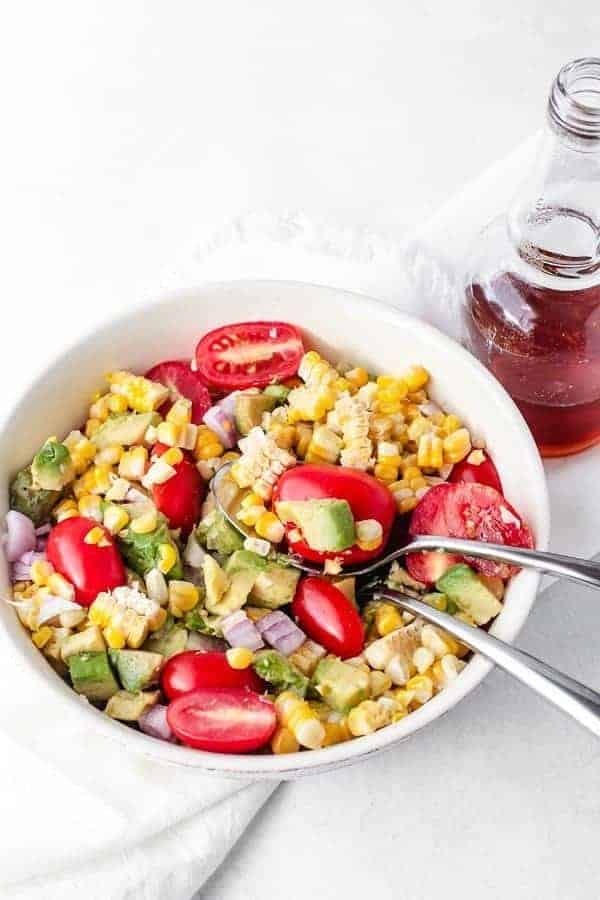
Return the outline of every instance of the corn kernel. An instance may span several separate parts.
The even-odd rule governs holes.
[[[30,567],[30,576],[32,581],[39,586],[44,586],[47,584],[50,577],[54,572],[53,566],[47,560],[35,560]]]
[[[273,543],[278,543],[283,540],[285,532],[284,526],[275,515],[271,511],[266,511],[259,516],[254,527],[259,536]]]
[[[380,546],[383,540],[383,528],[380,522],[375,519],[367,519],[356,522],[356,540],[359,547],[363,550],[373,550]]]
[[[107,405],[111,413],[118,415],[126,413],[128,409],[128,404],[126,398],[121,395],[112,393],[108,396]]]
[[[176,580],[171,580],[168,586],[169,590],[169,603],[176,607],[181,611],[186,612],[194,608],[199,603],[199,592],[197,587],[191,582]]]
[[[240,647],[227,649],[226,655],[228,663],[233,669],[240,670],[248,668],[252,663],[254,659],[254,655],[252,651],[246,648]]]
[[[103,520],[103,524],[111,534],[116,534],[128,526],[130,518],[126,510],[121,507],[111,503],[104,511]]]
[[[177,465],[182,462],[184,457],[182,451],[177,447],[173,447],[168,450],[159,458],[168,465],[173,467]]]
[[[262,497],[254,492],[250,492],[242,499],[241,504],[241,508],[245,509],[254,506],[263,506],[263,501]]]
[[[38,649],[42,649],[53,637],[53,630],[48,626],[42,626],[41,628],[34,632],[31,636],[33,642]]]
[[[420,675],[426,672],[435,662],[435,655],[429,648],[423,647],[419,647],[414,651],[412,659],[414,665]]]
[[[429,382],[429,373],[423,366],[417,365],[411,365],[403,374],[403,378],[407,385],[410,392],[412,393],[421,389]]]
[[[69,518],[79,516],[79,510],[76,502],[72,499],[68,499],[63,501],[53,508],[52,514],[56,521],[59,522]]]
[[[73,585],[65,578],[60,573],[54,572],[49,577],[47,581],[47,585],[52,595],[60,597],[67,600],[73,601],[75,597],[75,591]]]
[[[78,507],[80,515],[89,518],[94,519],[99,522],[102,521],[103,513],[103,503],[102,499],[99,495],[91,494],[85,494],[78,499]]]
[[[451,414],[446,416],[442,426],[442,430],[445,435],[449,435],[457,431],[462,427],[462,423],[460,419],[456,416]]]
[[[159,545],[158,551],[159,559],[157,567],[161,573],[165,575],[168,574],[175,565],[177,563],[178,557],[176,550],[172,544],[168,543],[164,543]]]
[[[368,383],[369,377],[367,372],[363,367],[358,367],[346,372],[345,376],[346,380],[356,389],[362,387]]]
[[[377,608],[375,615],[375,623],[378,634],[382,637],[403,626],[403,621],[400,611],[394,606],[390,604],[383,604]]]
[[[217,436],[207,425],[200,425],[198,428],[194,453],[196,460],[206,460],[221,456],[224,452],[224,448]]]
[[[413,496],[414,497],[408,497],[397,500],[397,507],[400,514],[406,514],[413,511],[419,502],[417,498]]]
[[[444,443],[441,438],[431,433],[425,433],[420,436],[418,441],[417,462],[419,467],[439,469],[443,464],[445,460],[445,456]]]
[[[351,739],[352,735],[348,727],[347,719],[343,719],[339,721],[327,721],[322,724],[325,730],[325,736],[322,745],[324,747],[331,746]]]
[[[121,478],[140,481],[146,470],[148,459],[148,450],[144,447],[138,446],[124,453],[119,464],[118,473]]]
[[[156,511],[154,509],[142,514],[133,520],[130,525],[131,530],[136,534],[149,534],[156,530],[158,520]]]
[[[268,430],[269,435],[273,438],[278,447],[282,449],[290,450],[293,448],[296,438],[296,427],[292,425],[285,425],[277,423],[270,426]]]
[[[172,422],[165,421],[159,424],[156,429],[158,441],[170,447],[174,447],[177,445],[179,436],[179,427]]]
[[[87,533],[84,538],[84,543],[92,545],[99,545],[102,540],[105,539],[105,532],[101,527],[97,526],[90,529]]]
[[[295,450],[298,457],[302,459],[305,457],[312,438],[312,427],[306,423],[299,422],[295,428]]]
[[[110,625],[104,629],[103,634],[108,646],[112,649],[122,649],[126,644],[126,637],[122,630],[116,626]]]
[[[375,670],[373,671],[369,670],[369,686],[371,698],[376,698],[380,696],[390,689],[392,685],[392,680],[386,673]]]
[[[167,421],[174,424],[179,428],[187,426],[191,423],[192,409],[192,405],[191,401],[185,398],[179,398],[171,407],[166,416]]]
[[[124,451],[122,446],[118,445],[112,445],[100,451],[96,455],[94,461],[97,465],[117,465],[119,462]]]
[[[102,421],[96,418],[91,418],[87,420],[85,428],[85,433],[86,437],[91,438],[98,430],[102,426]]]
[[[353,736],[362,736],[372,733],[387,724],[391,721],[391,714],[388,713],[374,701],[370,700],[365,700],[349,711],[348,718],[348,728]]]
[[[270,744],[272,752],[277,755],[296,752],[300,749],[299,743],[295,736],[288,728],[282,727],[278,727],[272,736]]]
[[[443,461],[448,464],[455,464],[461,461],[470,454],[472,446],[469,431],[465,428],[459,428],[443,440]]]
[[[378,462],[374,468],[374,475],[381,482],[389,484],[397,480],[398,476],[398,466],[387,462]]]

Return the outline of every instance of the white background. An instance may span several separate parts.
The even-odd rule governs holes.
[[[3,398],[9,400],[18,383],[62,343],[150,287],[185,246],[202,239],[226,219],[252,208],[301,209],[314,218],[399,232],[423,220],[470,179],[510,150],[540,124],[549,82],[566,59],[600,51],[600,14],[595,3],[530,0],[427,2],[328,0],[199,0],[195,2],[54,0],[11,4],[0,34],[3,133],[0,148],[2,272],[0,381]],[[241,900],[282,894],[288,898],[441,897],[588,900],[598,897],[597,841],[600,797],[597,745],[496,673],[457,712],[410,743],[363,766],[280,789],[202,896],[214,900]],[[556,587],[535,611],[521,642],[590,682],[598,681],[592,596]],[[52,797],[52,829],[58,835],[61,815],[59,785],[50,772],[42,797]]]

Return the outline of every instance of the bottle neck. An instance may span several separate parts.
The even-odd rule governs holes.
[[[586,59],[568,64],[558,75],[552,87],[548,105],[548,126],[540,142],[535,167],[509,214],[509,228],[512,239],[523,261],[549,276],[560,279],[579,280],[581,288],[600,280],[600,60]]]

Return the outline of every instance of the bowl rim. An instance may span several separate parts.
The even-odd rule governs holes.
[[[353,764],[374,754],[390,749],[447,713],[457,703],[478,686],[494,667],[493,663],[476,654],[454,683],[404,719],[368,736],[314,751],[282,755],[215,754],[159,741],[108,717],[76,694],[48,664],[48,671],[57,676],[49,678],[34,666],[30,666],[60,701],[69,700],[72,709],[88,714],[88,720],[93,728],[152,760],[238,779],[292,779]],[[234,288],[258,290],[262,287],[286,289],[311,289],[348,299],[383,319],[387,318],[410,329],[416,329],[444,353],[456,356],[491,393],[512,419],[529,448],[540,508],[535,546],[543,550],[548,548],[550,528],[550,508],[548,490],[541,458],[524,418],[504,388],[484,366],[460,344],[429,323],[396,308],[390,303],[359,292],[317,283],[277,279],[232,279],[215,281],[209,280],[157,294],[149,299],[139,298],[125,310],[96,323],[47,357],[41,369],[29,379],[0,419],[0,438],[47,373],[64,364],[71,352],[111,330],[137,318],[144,309],[153,309],[177,301],[197,299],[199,292],[225,290]],[[518,634],[535,602],[540,576],[537,572],[520,572],[517,577],[528,584],[524,590],[528,597],[502,639],[512,642]],[[5,631],[12,649],[22,658],[27,655],[15,634]],[[489,632],[504,631],[501,613]],[[29,642],[29,650],[39,657],[39,651]]]

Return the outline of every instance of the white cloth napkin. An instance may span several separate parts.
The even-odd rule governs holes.
[[[136,756],[127,757],[110,741],[86,730],[48,702],[44,687],[32,678],[8,648],[0,645],[0,678],[20,685],[17,699],[5,698],[0,711],[0,788],[11,827],[2,835],[2,896],[9,898],[77,898],[186,900],[200,889],[276,786],[272,783],[243,784],[164,766]],[[426,318],[453,334],[457,302],[457,264],[476,231],[501,208],[516,185],[532,153],[530,142],[455,197],[412,241],[398,242],[365,230],[331,228],[314,224],[301,215],[274,216],[259,214],[247,216],[224,229],[201,247],[193,247],[166,273],[159,288],[187,287],[205,280],[241,278],[275,278],[311,281],[371,294]],[[573,459],[555,462],[548,467],[554,517],[553,545],[564,552],[590,556],[600,549],[597,537],[600,513],[585,500],[600,454],[596,449]]]

